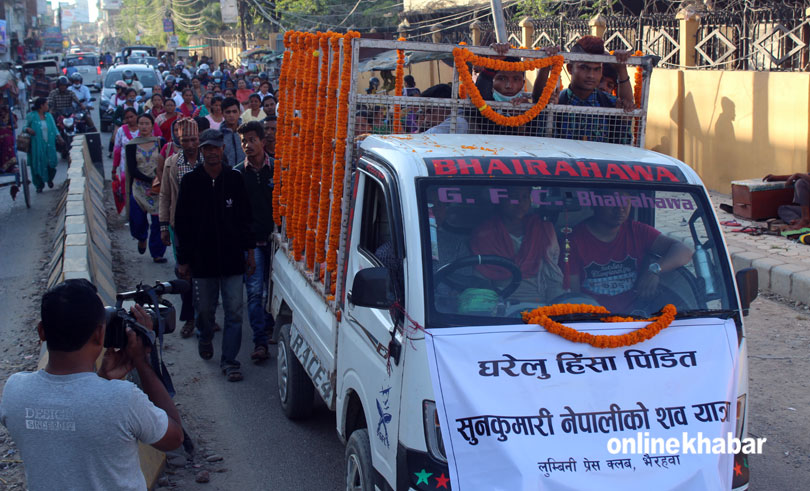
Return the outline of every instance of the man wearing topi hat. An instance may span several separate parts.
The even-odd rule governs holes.
[[[202,164],[202,158],[199,148],[199,136],[197,123],[192,119],[185,118],[177,121],[174,127],[179,139],[183,151],[173,155],[165,161],[160,196],[159,217],[160,221],[161,239],[166,246],[174,244],[173,248],[175,257],[177,260],[176,239],[174,232],[175,218],[175,212],[181,179],[198,165]],[[193,334],[194,326],[194,311],[191,290],[181,294],[182,305],[180,313],[180,320],[185,322],[181,330],[181,336],[185,338],[189,337]]]

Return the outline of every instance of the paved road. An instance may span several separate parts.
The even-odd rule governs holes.
[[[193,483],[195,468],[173,469],[169,479],[181,489],[203,486],[207,489],[228,490],[238,489],[251,490],[265,489],[288,490],[326,490],[341,489],[344,447],[337,437],[334,414],[321,403],[310,420],[298,423],[287,420],[280,408],[277,392],[275,347],[271,347],[272,358],[259,367],[249,360],[253,346],[246,313],[244,317],[242,346],[239,357],[246,380],[238,383],[228,383],[219,369],[221,334],[215,336],[215,357],[207,362],[198,357],[196,337],[182,340],[178,331],[167,336],[165,356],[177,390],[176,401],[199,451],[193,460],[212,471],[210,484]],[[140,281],[147,283],[174,278],[172,250],[165,252],[170,264],[154,264],[146,253],[143,257],[137,253],[135,240],[129,235],[128,223],[121,217],[112,219],[118,289],[129,289]],[[203,457],[214,452],[225,459],[214,465],[205,464]],[[167,296],[179,308],[180,296]],[[106,175],[111,171],[111,162],[105,158]],[[223,324],[221,307],[218,312],[218,323]]]
[[[297,423],[289,422],[280,411],[276,389],[275,353],[267,365],[256,366],[248,360],[252,346],[245,318],[241,358],[246,378],[242,383],[227,383],[220,372],[216,361],[203,361],[197,356],[195,339],[181,339],[178,334],[168,335],[166,354],[178,391],[176,399],[199,450],[194,462],[198,464],[203,460],[200,454],[217,453],[225,459],[218,464],[202,464],[213,470],[210,484],[194,484],[194,467],[174,469],[168,477],[180,489],[252,490],[257,489],[297,490],[306,489],[329,490],[342,488],[343,447],[336,436],[334,415],[321,405],[309,422]],[[802,488],[797,483],[810,481],[810,393],[807,379],[810,363],[806,355],[810,342],[810,313],[762,297],[754,305],[751,316],[747,318],[750,356],[750,433],[767,439],[764,455],[751,457],[752,488],[770,491]],[[41,238],[48,216],[58,197],[54,189],[35,195],[32,208],[27,210],[21,200],[11,203],[6,187],[0,190],[0,297],[0,348],[16,348],[6,335],[18,327],[14,322],[32,314],[38,301],[39,285],[31,284],[41,257],[50,244]],[[112,218],[119,278],[127,278],[118,288],[130,288],[135,281],[150,282],[172,278],[172,266],[153,264],[147,256],[137,255],[135,241],[129,236],[125,219]],[[56,180],[57,186],[63,181],[66,167],[62,162]],[[168,297],[179,306],[180,298]],[[107,161],[105,170],[109,173],[111,163]],[[216,338],[217,354],[221,337]]]

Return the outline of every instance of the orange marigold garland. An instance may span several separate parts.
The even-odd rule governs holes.
[[[303,83],[305,66],[304,61],[304,55],[306,43],[306,35],[302,33],[295,33],[292,37],[293,46],[290,91],[292,91],[290,103],[286,106],[286,118],[288,122],[288,137],[286,142],[287,146],[284,159],[287,163],[285,181],[288,185],[289,191],[284,197],[286,202],[287,216],[287,235],[293,242],[296,236],[297,228],[295,221],[297,214],[298,202],[297,197],[299,164],[295,150],[299,148],[300,130],[300,118],[295,114],[301,107],[303,103]]]
[[[404,72],[404,67],[405,59],[404,50],[398,48],[397,53],[397,60],[395,76],[395,96],[403,96]],[[401,108],[399,104],[394,105],[393,119],[394,123],[393,127],[395,135],[403,133],[401,118]],[[397,41],[406,41],[405,37],[400,37]]]
[[[464,48],[455,48],[453,52],[456,68],[465,93],[482,115],[497,124],[503,126],[521,126],[536,118],[548,103],[559,78],[565,60],[561,55],[521,62],[509,62],[478,56]],[[497,71],[508,71],[512,72],[534,70],[550,66],[552,67],[551,71],[541,96],[534,106],[522,114],[514,116],[503,116],[492,109],[484,100],[474,83],[467,65],[468,61],[476,66],[480,66]]]
[[[319,64],[317,86],[317,109],[312,142],[312,172],[309,190],[309,207],[306,226],[306,264],[308,269],[314,270],[315,258],[315,246],[317,221],[319,209],[317,205],[322,184],[323,166],[322,167],[323,136],[325,124],[327,102],[326,98],[329,63],[329,40],[331,33],[319,33]]]
[[[637,65],[635,70],[634,79],[634,86],[633,91],[636,108],[641,108],[642,97],[643,81],[643,68],[641,65]],[[633,56],[643,56],[643,53],[640,51],[636,51]]]
[[[345,169],[346,163],[345,158],[346,142],[348,131],[348,96],[351,80],[351,63],[352,49],[351,42],[353,38],[361,36],[358,32],[347,32],[343,39],[343,55],[341,79],[339,94],[337,124],[335,147],[335,161],[333,169],[333,188],[330,219],[329,224],[329,239],[327,253],[327,271],[330,275],[331,292],[335,293],[337,273],[337,252],[339,243],[341,224],[342,202],[344,189]]]
[[[273,178],[275,183],[273,195],[273,212],[274,222],[280,227],[282,223],[282,216],[286,214],[284,203],[282,196],[284,192],[283,167],[286,166],[286,162],[283,158],[286,147],[286,140],[288,131],[287,120],[284,112],[280,106],[276,147],[276,155]],[[291,41],[292,31],[287,31],[284,35],[284,40],[285,50],[283,55],[279,86],[280,91],[279,95],[283,105],[288,103],[289,96],[288,81],[291,65]]]
[[[524,312],[522,316],[525,323],[537,324],[545,328],[549,332],[575,343],[586,343],[598,348],[614,348],[630,346],[651,339],[673,322],[677,313],[676,308],[670,304],[663,307],[660,316],[642,320],[652,322],[644,327],[623,335],[594,335],[582,332],[552,320],[551,317],[570,314],[583,313],[610,314],[605,307],[582,304],[559,304],[543,307],[539,307],[529,312]],[[603,318],[602,322],[629,322],[636,321],[636,319],[616,316]]]
[[[316,263],[324,263],[326,256],[327,229],[329,214],[329,192],[331,188],[333,171],[332,164],[334,157],[334,148],[332,144],[335,134],[338,97],[337,91],[340,63],[340,47],[339,42],[343,35],[339,34],[333,34],[330,39],[332,57],[329,69],[326,100],[327,104],[325,123],[323,128],[321,161],[322,171],[316,237],[316,254],[315,259]]]
[[[305,109],[302,113],[304,126],[303,135],[303,145],[300,149],[302,174],[299,189],[299,210],[297,219],[299,239],[294,244],[297,261],[302,259],[306,244],[307,220],[310,203],[309,199],[312,182],[313,167],[312,152],[314,137],[314,128],[317,111],[317,84],[319,61],[319,34],[309,34],[309,48],[307,52],[308,59],[306,81],[305,87],[306,95]]]

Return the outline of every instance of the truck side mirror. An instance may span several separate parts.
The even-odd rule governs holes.
[[[370,267],[358,271],[353,280],[352,289],[348,294],[348,301],[357,306],[379,309],[389,309],[396,301],[393,283],[390,272],[386,267]]]
[[[741,306],[744,316],[748,316],[751,303],[758,297],[758,271],[754,268],[744,268],[737,272],[735,276],[740,298]]]

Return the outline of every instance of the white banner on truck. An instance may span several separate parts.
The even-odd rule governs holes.
[[[429,329],[426,337],[431,373],[453,490],[570,490],[731,489],[733,454],[717,454],[717,439],[735,437],[737,338],[734,321],[718,319],[678,320],[651,340],[625,348],[601,349],[585,344],[573,343],[533,325]],[[576,329],[596,334],[622,334],[646,325],[642,323],[577,323]]]

